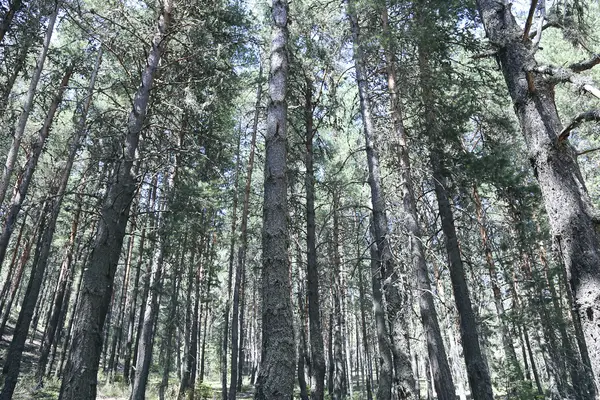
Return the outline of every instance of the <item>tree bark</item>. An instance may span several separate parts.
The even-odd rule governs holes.
[[[422,242],[422,230],[419,222],[414,191],[407,136],[403,120],[401,105],[397,85],[396,70],[393,41],[389,28],[387,7],[382,10],[382,16],[387,76],[392,121],[398,146],[397,153],[401,179],[403,225],[406,230],[409,254],[413,267],[413,272],[416,276],[418,292],[418,298],[421,320],[426,338],[426,344],[435,390],[439,400],[455,400],[455,388],[450,369],[435,307],[429,274]]]
[[[373,234],[380,264],[383,292],[385,296],[386,312],[391,324],[392,350],[394,362],[394,375],[395,379],[394,394],[403,399],[410,399],[415,397],[414,389],[415,383],[408,353],[409,346],[405,323],[407,318],[407,302],[406,295],[401,289],[402,282],[397,273],[389,241],[388,222],[385,206],[385,198],[382,188],[382,182],[374,126],[371,113],[368,84],[366,77],[366,68],[360,38],[360,29],[354,0],[349,0],[348,5],[348,14],[350,18],[354,49],[354,60],[359,93],[360,107],[363,123],[368,170],[368,180],[371,192]],[[389,397],[381,398],[377,399],[385,400]]]
[[[316,241],[315,206],[315,189],[314,166],[313,143],[315,131],[313,124],[313,112],[314,106],[312,97],[313,85],[312,81],[308,77],[304,80],[306,85],[305,94],[305,115],[306,149],[305,161],[306,167],[306,178],[305,182],[306,190],[307,240],[307,289],[310,338],[311,366],[311,400],[324,400],[325,363],[323,339],[320,315],[319,270],[317,262]]]
[[[269,77],[269,100],[267,112],[267,126],[266,141],[262,247],[263,251],[262,260],[262,301],[263,307],[262,338],[263,344],[260,370],[257,382],[255,400],[290,399],[293,395],[295,368],[295,343],[291,301],[288,250],[287,245],[289,238],[287,219],[288,215],[286,166],[287,108],[286,94],[287,90],[288,66],[287,46],[288,36],[288,0],[272,0],[273,22],[271,44],[271,65]]]
[[[150,280],[150,291],[148,296],[145,300],[146,304],[143,320],[142,329],[140,333],[140,345],[138,348],[135,377],[130,398],[132,400],[144,400],[146,397],[146,388],[148,380],[153,351],[155,323],[158,316],[159,296],[162,286],[162,276],[164,257],[165,225],[163,208],[168,209],[168,188],[167,194],[163,194],[163,198],[157,212],[157,222],[156,227],[157,235],[152,262],[152,266]]]
[[[102,348],[102,331],[110,303],[115,273],[121,251],[131,204],[135,193],[136,183],[132,171],[141,131],[146,117],[152,84],[161,58],[166,49],[168,30],[171,22],[172,0],[165,0],[157,24],[157,28],[142,76],[142,83],[135,95],[133,102],[133,108],[129,116],[123,154],[117,162],[115,181],[110,183],[101,212],[96,238],[87,269],[84,270],[82,292],[77,306],[78,314],[76,318],[70,357],[61,386],[59,400],[91,400],[96,397],[98,365]]]
[[[541,74],[530,72],[537,64],[534,55],[537,46],[532,46],[531,41],[522,39],[521,30],[507,4],[491,0],[478,0],[477,4],[490,42],[497,50],[497,55],[529,152],[530,161],[540,186],[556,249],[563,262],[574,301],[574,306],[584,334],[588,354],[581,355],[584,360],[589,360],[588,398],[594,398],[596,391],[592,381],[600,382],[600,325],[595,321],[600,312],[600,241],[598,235],[598,221],[576,159],[575,151],[568,142],[558,140],[562,126],[554,101],[554,86]]]

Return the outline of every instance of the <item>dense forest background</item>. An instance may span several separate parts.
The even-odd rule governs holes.
[[[14,399],[291,399],[591,399],[600,393],[600,100],[600,33],[600,2],[581,0],[271,0],[0,0],[0,159],[5,161],[0,178],[0,312],[1,400]]]

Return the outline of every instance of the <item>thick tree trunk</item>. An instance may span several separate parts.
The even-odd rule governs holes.
[[[33,106],[34,97],[36,93],[38,83],[40,79],[50,44],[55,23],[60,9],[57,7],[47,21],[47,29],[42,48],[37,60],[35,68],[33,72],[25,101],[14,133],[12,143],[7,155],[5,165],[0,178],[0,206],[4,201],[6,194],[15,165],[17,157],[30,113]],[[4,259],[4,251],[0,246],[0,262]]]
[[[397,272],[389,241],[388,223],[385,206],[385,198],[382,187],[376,136],[371,113],[368,84],[366,77],[366,68],[360,40],[360,29],[357,14],[355,9],[354,0],[349,0],[348,5],[348,13],[350,18],[354,47],[354,58],[364,132],[367,161],[369,174],[368,179],[371,191],[371,196],[373,215],[373,234],[377,249],[381,272],[383,291],[387,308],[387,315],[391,325],[391,343],[394,361],[394,375],[395,379],[394,394],[403,399],[410,399],[415,397],[414,391],[415,383],[408,355],[409,344],[405,326],[407,318],[406,295],[401,289],[402,282]]]
[[[529,71],[537,65],[534,55],[536,49],[529,40],[523,40],[523,33],[507,4],[493,0],[477,0],[488,38],[497,51],[497,55],[527,146],[532,167],[540,186],[556,249],[563,263],[574,299],[574,306],[583,330],[589,356],[591,371],[589,378],[588,398],[594,398],[595,392],[593,381],[600,382],[600,326],[596,320],[600,312],[600,240],[598,236],[598,217],[595,213],[584,181],[577,163],[575,153],[571,145],[558,139],[563,128],[554,102],[554,87],[545,77]],[[583,359],[589,359],[585,353]]]
[[[168,31],[171,19],[172,0],[165,0],[157,24],[157,31],[152,41],[152,48],[148,56],[145,69],[142,75],[142,83],[133,100],[133,108],[129,116],[127,132],[125,137],[123,154],[117,162],[115,181],[110,183],[101,212],[96,238],[87,268],[84,271],[81,295],[77,307],[78,313],[75,323],[71,352],[59,396],[60,400],[93,400],[96,396],[98,366],[102,349],[102,331],[112,295],[112,287],[124,237],[131,204],[135,193],[136,183],[132,171],[141,131],[146,117],[152,84],[161,58],[166,48]]]
[[[272,15],[273,19],[269,84],[269,100],[267,112],[267,122],[265,168],[262,247],[263,251],[262,290],[263,317],[262,322],[262,350],[261,365],[256,388],[255,400],[287,400],[293,396],[295,369],[295,343],[291,301],[289,268],[287,243],[289,239],[287,219],[288,215],[286,166],[287,108],[286,98],[288,70],[287,44],[288,38],[288,0],[272,0]]]
[[[315,188],[314,167],[313,142],[315,131],[313,124],[313,112],[314,106],[312,97],[313,85],[312,81],[306,77],[305,102],[305,111],[306,149],[305,161],[306,167],[306,203],[307,225],[307,289],[311,360],[311,400],[324,400],[325,363],[323,339],[320,315],[319,270],[317,262],[316,241],[315,206]]]

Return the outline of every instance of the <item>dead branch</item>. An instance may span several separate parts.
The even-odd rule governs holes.
[[[600,122],[600,109],[596,110],[592,110],[582,113],[578,115],[563,129],[558,138],[558,141],[561,142],[565,140],[569,136],[571,131],[580,125],[581,123],[591,121],[596,121]]]
[[[523,39],[524,42],[528,40],[529,40],[529,34],[533,21],[533,19],[535,12],[537,6],[538,0],[532,0],[525,26],[524,30]]]

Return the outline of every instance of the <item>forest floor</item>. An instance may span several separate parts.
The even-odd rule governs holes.
[[[46,378],[42,388],[38,388],[34,377],[40,345],[40,339],[42,332],[38,332],[33,342],[28,338],[23,355],[20,378],[13,397],[14,400],[57,400],[60,388],[60,380],[53,378]],[[101,371],[98,378],[98,400],[128,400],[130,396],[130,387],[121,382],[110,382]],[[221,386],[219,381],[207,381],[196,390],[201,393],[203,399],[220,399]],[[0,366],[4,365],[6,355],[12,336],[13,325],[8,324],[4,335],[0,340]],[[158,389],[160,378],[157,374],[151,374],[149,379],[146,400],[153,400],[158,399]],[[177,390],[180,383],[174,374],[171,379],[165,396],[166,400],[175,400],[177,396]],[[252,385],[244,385],[242,392],[238,394],[237,399],[249,399],[253,397]]]

